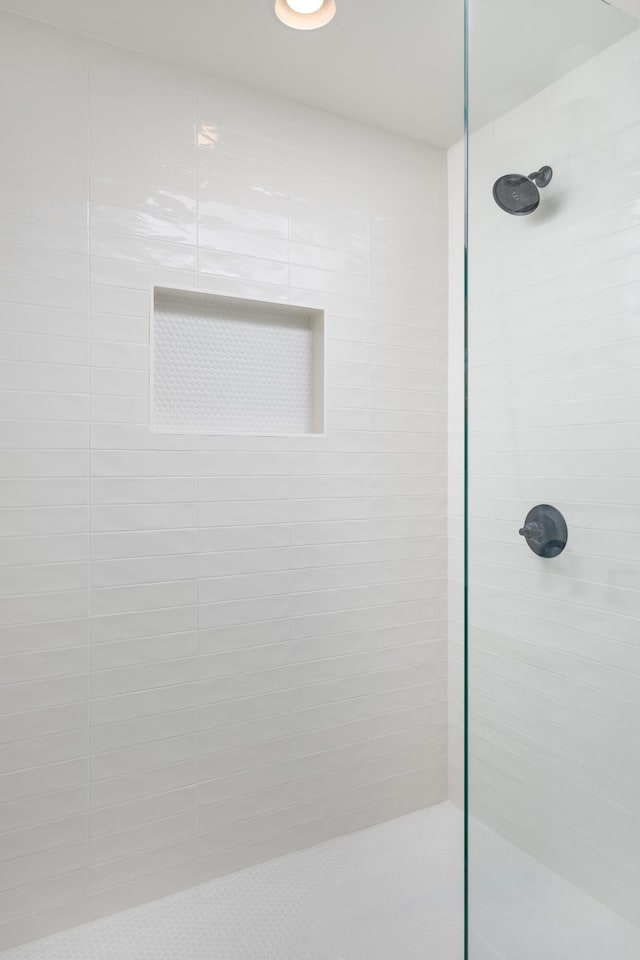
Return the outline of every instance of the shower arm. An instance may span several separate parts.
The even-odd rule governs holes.
[[[528,175],[528,179],[532,181],[540,188],[547,187],[552,178],[552,168],[545,165],[538,170],[533,172]]]

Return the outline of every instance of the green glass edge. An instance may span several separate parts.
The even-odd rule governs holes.
[[[463,659],[464,679],[463,746],[464,842],[464,960],[469,960],[470,920],[469,897],[469,877],[470,873],[469,850],[469,740],[468,730],[469,710],[469,661],[468,648],[469,632],[468,625],[469,613],[468,582],[469,474],[468,430],[469,426],[469,300],[468,270],[469,244],[469,106],[470,0],[464,0],[464,216],[464,388],[463,465]]]

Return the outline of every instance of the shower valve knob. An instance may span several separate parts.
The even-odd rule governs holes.
[[[539,541],[543,539],[544,531],[542,525],[536,522],[529,522],[519,530],[519,534],[528,540]]]
[[[568,537],[567,525],[563,516],[558,509],[546,503],[535,507],[528,513],[523,527],[519,529],[519,534],[524,537],[531,550],[539,556],[546,558],[552,558],[558,556],[565,548]]]

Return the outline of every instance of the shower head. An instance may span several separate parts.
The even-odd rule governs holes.
[[[516,174],[510,174],[500,177],[493,186],[493,195],[496,202],[501,209],[510,214],[518,216],[528,215],[536,210],[540,202],[539,188],[547,187],[553,175],[552,167],[544,166],[527,176]]]

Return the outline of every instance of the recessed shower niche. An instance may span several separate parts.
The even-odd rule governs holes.
[[[158,287],[153,290],[151,353],[151,426],[156,432],[238,435],[320,435],[324,430],[324,313],[319,309]]]

